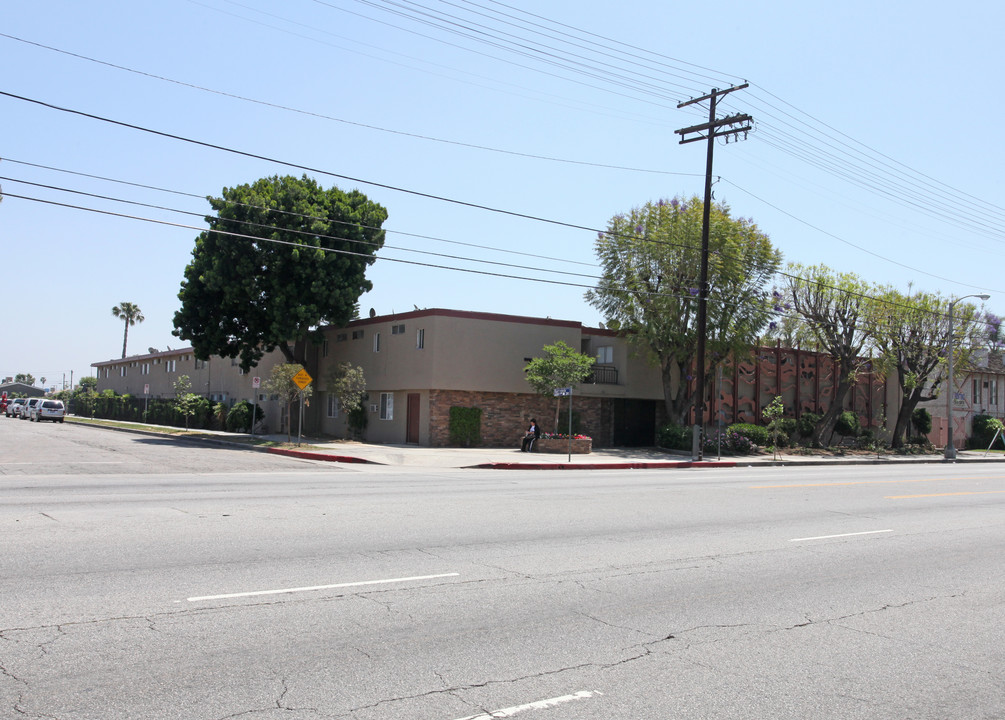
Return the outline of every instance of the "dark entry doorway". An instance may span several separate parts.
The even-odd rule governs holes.
[[[655,445],[656,425],[656,413],[657,401],[651,400],[627,399],[620,398],[612,400],[612,445],[623,447],[646,447]]]
[[[407,393],[407,400],[406,427],[406,443],[418,444],[420,441],[420,432],[419,428],[420,418],[420,393]]]

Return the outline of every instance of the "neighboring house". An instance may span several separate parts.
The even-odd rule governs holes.
[[[285,409],[281,403],[269,398],[262,389],[253,388],[253,377],[260,377],[263,384],[275,364],[285,361],[277,350],[263,358],[259,366],[246,373],[241,370],[236,359],[214,357],[205,361],[196,360],[191,347],[162,351],[94,363],[98,392],[110,389],[119,395],[128,394],[139,398],[162,399],[175,399],[174,384],[180,376],[188,376],[192,392],[206,397],[215,403],[223,403],[230,406],[244,400],[251,402],[256,400],[265,412],[265,427],[272,432],[280,432],[283,427]]]
[[[8,397],[40,397],[45,395],[45,391],[41,388],[18,382],[5,382],[0,385],[0,394],[6,393]]]
[[[954,391],[953,398],[954,444],[959,449],[965,448],[967,438],[971,431],[973,416],[985,414],[1005,421],[1005,366],[1001,352],[975,351],[971,359],[971,368],[956,368],[954,372]],[[947,416],[945,394],[936,399],[920,403],[918,407],[927,409],[932,417],[932,431],[927,435],[935,446],[944,446],[947,439]]]

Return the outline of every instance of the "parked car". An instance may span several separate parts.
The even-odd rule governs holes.
[[[15,398],[11,401],[10,401],[5,412],[6,417],[12,417],[19,418],[25,402],[27,398]]]
[[[39,397],[32,397],[26,399],[23,407],[19,415],[19,419],[27,419],[31,417],[31,409],[43,399]]]
[[[65,407],[63,401],[52,399],[43,399],[30,408],[30,420],[40,422],[46,420],[63,423],[65,416]]]

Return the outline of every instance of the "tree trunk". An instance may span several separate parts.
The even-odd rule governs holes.
[[[665,407],[668,419],[673,423],[684,427],[687,423],[687,416],[693,404],[693,399],[686,389],[686,371],[684,366],[674,360],[667,360],[661,367]],[[677,382],[674,383],[673,368],[677,369]]]
[[[840,378],[831,404],[816,426],[811,439],[814,445],[826,447],[830,444],[837,419],[844,410],[843,406],[845,398],[851,386],[848,376]]]
[[[905,439],[908,431],[911,425],[913,414],[922,397],[922,388],[916,387],[910,393],[902,392],[903,400],[899,411],[891,440],[891,446],[895,448],[902,448],[905,444]]]
[[[125,324],[124,338],[123,345],[122,354],[122,358],[126,358],[127,345],[128,331],[129,323],[127,318]]]

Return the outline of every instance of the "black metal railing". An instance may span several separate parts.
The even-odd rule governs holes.
[[[614,366],[595,366],[586,382],[592,384],[605,384],[618,385],[618,369]]]

